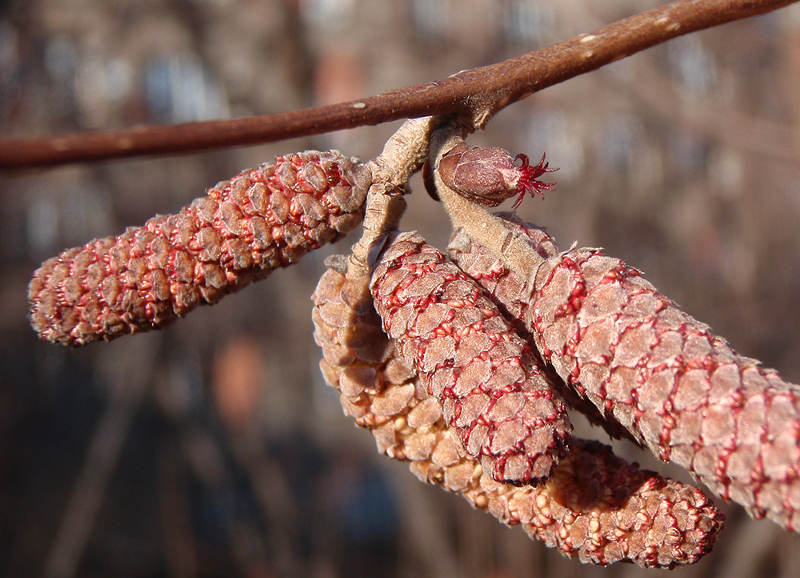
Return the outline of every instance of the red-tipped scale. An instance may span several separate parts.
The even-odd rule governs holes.
[[[543,192],[552,190],[556,184],[540,181],[539,176],[558,170],[549,167],[544,154],[536,165],[531,165],[527,156],[522,153],[513,158],[508,151],[494,147],[490,148],[470,147],[461,143],[448,151],[439,161],[438,170],[444,184],[471,201],[488,206],[496,206],[515,195],[519,195],[514,204],[515,209],[520,205],[526,194],[543,196]]]

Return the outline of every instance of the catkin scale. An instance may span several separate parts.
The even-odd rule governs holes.
[[[565,406],[557,390],[536,367],[529,347],[475,282],[416,233],[402,233],[390,239],[373,274],[370,288],[387,334],[396,341],[404,358],[415,367],[428,390],[441,404],[446,420],[460,431],[463,445],[472,456],[481,458],[484,469],[499,481],[520,483],[535,482],[545,478],[565,452],[570,425]]]
[[[324,152],[308,151],[284,156],[220,182],[175,215],[157,215],[140,227],[128,228],[122,235],[90,241],[85,246],[68,250],[42,264],[34,274],[28,289],[31,325],[43,339],[75,347],[97,340],[157,328],[201,304],[212,304],[226,294],[269,274],[273,269],[293,264],[305,253],[338,238],[355,227],[362,219],[368,176],[366,166],[335,151]]]
[[[447,426],[438,403],[428,395],[418,376],[399,353],[395,343],[381,333],[381,323],[360,283],[331,268],[322,277],[313,295],[314,336],[324,355],[320,365],[326,382],[338,390],[344,411],[374,435],[379,451],[393,458],[409,461],[412,472],[421,480],[460,495],[474,507],[488,512],[506,525],[521,525],[528,535],[582,562],[605,565],[624,560],[646,567],[667,567],[695,562],[712,547],[724,518],[699,490],[636,467],[614,456],[608,446],[573,438],[569,454],[556,466],[548,480],[537,486],[519,487],[494,481],[481,469],[480,462],[465,452],[455,432]]]
[[[623,427],[660,458],[685,467],[718,495],[743,505],[755,518],[767,517],[791,530],[800,531],[800,388],[782,380],[775,370],[762,367],[758,361],[738,355],[725,340],[713,334],[709,327],[688,315],[646,281],[638,271],[596,249],[573,249],[559,254],[553,242],[542,230],[518,222],[507,225],[528,235],[531,245],[544,258],[533,280],[520,295],[494,289],[493,296],[510,308],[519,309],[543,356],[579,396],[595,405],[607,422]],[[451,257],[469,270],[468,260],[480,249],[460,232],[451,245]],[[515,276],[507,271],[498,276]]]

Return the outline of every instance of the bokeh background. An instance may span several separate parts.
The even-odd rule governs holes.
[[[321,381],[310,319],[310,295],[328,254],[347,251],[352,237],[163,330],[73,351],[37,341],[26,320],[26,284],[36,264],[65,248],[142,223],[153,214],[174,211],[217,181],[283,152],[334,147],[366,159],[374,156],[397,123],[272,144],[182,156],[117,161],[0,174],[0,574],[7,576],[457,576],[491,578],[547,576],[645,576],[645,571],[625,565],[604,569],[585,567],[529,540],[521,530],[505,528],[458,498],[418,483],[404,466],[376,454],[371,436],[343,417],[335,394]],[[472,142],[497,145],[537,157],[544,151],[559,170],[557,190],[544,201],[527,199],[519,213],[547,227],[562,242],[601,246],[643,270],[658,287],[745,352],[800,382],[800,5],[780,12],[685,37],[542,92],[501,112]],[[0,3],[0,136],[11,137],[260,114],[346,100],[435,79],[546,45],[657,4],[648,0],[414,0],[387,2],[360,0],[5,0]],[[714,551],[695,567],[676,570],[672,576],[795,577],[800,564],[800,538],[767,521],[753,522],[737,507],[724,506],[730,521]],[[449,234],[448,219],[415,178],[404,227],[419,229],[441,247]],[[624,442],[618,445],[625,456],[685,480],[685,473],[663,466]],[[604,438],[602,434],[578,424],[579,434]]]

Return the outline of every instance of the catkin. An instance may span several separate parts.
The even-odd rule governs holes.
[[[506,525],[521,525],[529,536],[584,562],[605,565],[627,560],[645,567],[667,567],[695,562],[712,547],[724,518],[699,490],[641,469],[616,457],[606,445],[573,438],[570,452],[553,471],[550,479],[538,486],[519,487],[494,481],[483,472],[480,462],[465,452],[453,428],[448,428],[438,405],[397,350],[395,343],[385,337],[364,285],[331,268],[322,277],[313,296],[315,340],[321,346],[324,357],[320,364],[325,381],[339,391],[343,410],[374,435],[379,451],[393,458],[409,461],[412,472],[421,480],[460,495],[474,507],[488,512]]]
[[[464,231],[458,230],[452,237],[448,247],[448,255],[468,275],[480,283],[485,291],[513,324],[518,333],[531,343],[535,342],[524,320],[530,303],[529,290],[523,278],[509,271],[500,259],[492,255],[468,236]],[[616,421],[606,419],[602,412],[570,388],[564,386],[563,380],[557,375],[551,382],[557,385],[568,406],[581,412],[594,424],[604,428],[611,437],[628,439],[639,446],[639,441]],[[535,241],[533,245],[540,257],[547,258],[557,254],[558,250],[553,241],[542,229],[528,227],[527,232]],[[552,367],[542,362],[539,352],[534,350],[543,371],[555,373]],[[513,213],[501,213],[514,223],[523,224]]]
[[[501,288],[505,285],[524,284],[510,272],[494,270],[491,293],[499,301],[522,316],[543,356],[578,395],[592,403],[609,423],[622,426],[660,458],[684,466],[719,496],[741,504],[756,518],[767,517],[791,530],[800,531],[800,390],[757,361],[737,354],[725,340],[713,334],[709,327],[686,314],[642,277],[642,273],[596,249],[573,249],[559,254],[553,241],[543,230],[517,222],[507,225],[527,234],[532,248],[544,259],[524,291],[513,294]],[[451,244],[451,256],[469,270],[468,256],[481,250],[461,232]]]
[[[364,165],[335,151],[323,152],[309,151],[283,156],[217,184],[176,214],[154,216],[142,227],[128,228],[122,235],[94,240],[81,247],[70,249],[43,263],[33,276],[28,291],[31,325],[44,340],[75,346],[161,326],[201,304],[212,304],[224,295],[268,274],[275,268],[291,265],[307,252],[337,239],[355,227],[362,219],[368,176]]]
[[[415,367],[429,393],[440,402],[447,422],[458,429],[464,446],[473,457],[480,457],[485,471],[498,481],[521,483],[535,482],[547,477],[555,463],[563,456],[571,427],[565,405],[558,392],[536,366],[529,345],[518,335],[477,283],[466,275],[453,263],[416,233],[402,233],[391,238],[372,276],[371,291],[386,333],[396,341],[404,358]]]

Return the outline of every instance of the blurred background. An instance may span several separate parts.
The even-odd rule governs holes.
[[[334,147],[365,159],[374,156],[398,123],[279,143],[182,156],[127,160],[0,174],[0,574],[7,576],[455,576],[497,578],[524,576],[644,576],[646,571],[623,565],[601,570],[570,561],[436,488],[422,486],[403,465],[376,454],[372,438],[342,415],[336,395],[321,380],[308,300],[328,254],[347,251],[353,237],[303,258],[302,262],[160,331],[73,351],[37,341],[26,320],[26,284],[38,263],[64,249],[178,209],[216,182],[283,152]],[[518,213],[548,228],[562,244],[601,246],[646,272],[656,286],[732,342],[737,349],[781,370],[789,381],[800,382],[800,5],[779,12],[685,37],[544,91],[503,111],[471,142],[502,146],[537,158],[546,150],[559,187],[544,200],[527,199]],[[11,137],[262,114],[340,101],[435,79],[550,44],[658,4],[652,1],[418,0],[387,2],[352,0],[0,0],[0,136]],[[751,521],[739,507],[723,506],[730,520],[714,551],[694,567],[676,570],[673,576],[795,576],[800,564],[800,538],[767,521]],[[419,229],[442,248],[449,234],[448,219],[415,178],[404,227]],[[687,476],[620,442],[621,454],[686,481]],[[578,423],[578,434],[604,438],[602,433]]]

